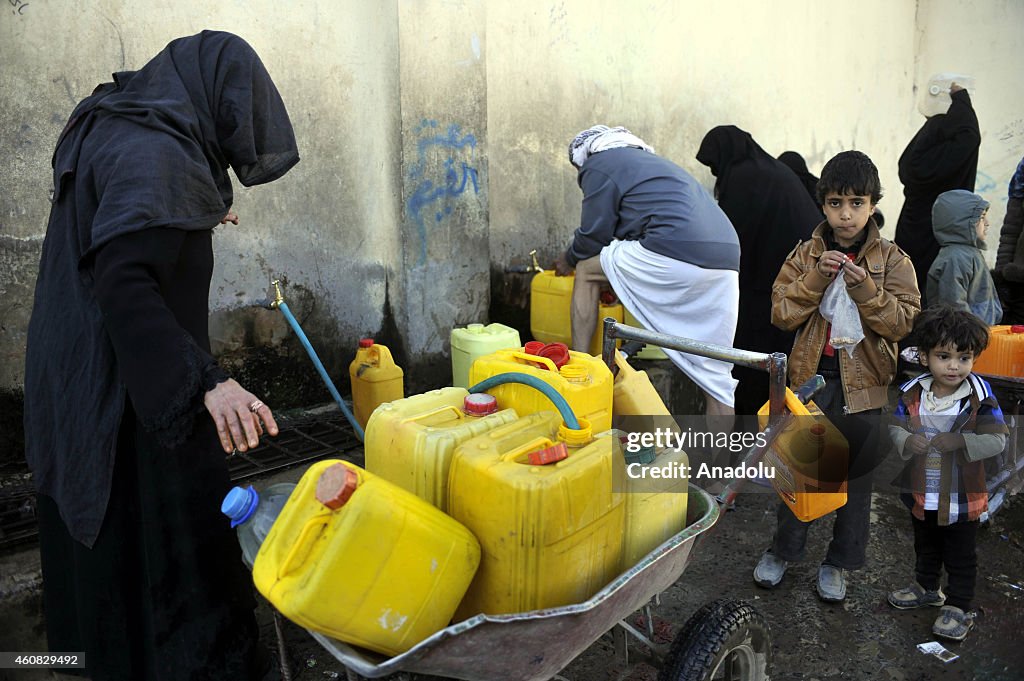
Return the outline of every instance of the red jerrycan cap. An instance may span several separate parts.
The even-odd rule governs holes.
[[[1024,325],[1012,325],[1010,328],[1010,332],[1014,334],[1019,334],[1024,333]]]
[[[551,464],[568,458],[568,451],[565,442],[560,442],[547,448],[528,453],[528,460],[530,464],[538,466]]]
[[[368,348],[374,345],[374,338],[364,338],[359,340],[359,348]]]
[[[340,463],[325,468],[318,481],[315,494],[317,500],[332,510],[340,508],[347,502],[358,486],[358,476],[356,472]]]
[[[540,350],[545,346],[543,342],[534,340],[526,343],[524,347],[524,352],[528,354],[534,355],[538,355]]]
[[[558,342],[554,343],[550,343],[541,348],[536,354],[542,357],[550,359],[555,365],[559,369],[569,361],[569,353],[568,346],[563,343]]]
[[[496,398],[494,396],[484,393],[477,393],[468,395],[464,399],[464,404],[463,409],[465,413],[476,416],[483,416],[495,413],[498,409]]]

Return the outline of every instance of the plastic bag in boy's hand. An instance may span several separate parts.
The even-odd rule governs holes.
[[[821,314],[831,325],[829,344],[836,349],[845,349],[851,358],[855,347],[864,337],[859,311],[855,303],[848,293],[844,277],[844,271],[840,270],[833,281],[826,290],[822,298],[819,309]]]

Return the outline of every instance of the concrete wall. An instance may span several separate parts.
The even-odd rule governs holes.
[[[577,227],[580,194],[564,150],[573,133],[596,122],[626,125],[710,186],[712,177],[693,159],[701,138],[713,125],[733,123],[747,130],[772,154],[791,148],[804,154],[815,173],[837,151],[858,147],[877,161],[887,195],[880,206],[894,223],[902,201],[896,159],[923,119],[916,113],[914,87],[933,70],[954,69],[976,74],[983,141],[978,189],[993,201],[992,221],[1001,220],[1006,182],[1024,147],[1024,122],[1019,111],[1022,4],[1016,0],[862,0],[853,12],[809,0],[709,2],[681,1],[568,0],[524,3],[513,0],[305,0],[290,3],[232,0],[198,6],[165,0],[13,0],[0,11],[0,291],[0,391],[16,392],[22,383],[25,334],[51,184],[49,163],[53,144],[73,105],[114,70],[138,68],[172,38],[212,27],[237,32],[254,45],[280,88],[293,119],[304,162],[279,182],[249,190],[236,186],[236,208],[244,223],[217,230],[211,328],[216,350],[230,367],[270,400],[295,405],[328,398],[280,314],[255,309],[271,277],[282,277],[290,305],[345,393],[344,371],[358,337],[373,333],[394,347],[414,386],[445,380],[450,327],[506,312],[522,325],[528,278],[503,273],[505,265],[526,263],[532,248],[548,263]]]
[[[975,77],[976,87],[972,100],[979,119],[982,136],[976,190],[990,202],[989,218],[991,223],[987,240],[989,262],[993,265],[1000,226],[1004,217],[1009,179],[1024,155],[1024,72],[1021,65],[1024,54],[1024,4],[1018,0],[992,0],[988,2],[965,2],[961,0],[925,0],[920,3],[915,85],[925,85],[932,74],[945,72],[964,73]]]

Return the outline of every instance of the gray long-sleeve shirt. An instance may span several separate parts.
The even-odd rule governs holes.
[[[707,191],[684,169],[665,159],[637,148],[625,147],[592,154],[582,165],[578,180],[584,195],[582,206],[581,222],[566,253],[569,264],[575,266],[578,261],[595,256],[614,239],[639,241],[644,248],[667,257],[708,269],[725,269],[738,271],[740,251],[737,235],[728,218]]]

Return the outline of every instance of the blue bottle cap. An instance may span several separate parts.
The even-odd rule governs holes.
[[[252,486],[245,488],[235,486],[226,496],[221,505],[221,511],[232,520],[230,527],[234,528],[249,519],[259,504],[259,495]]]

